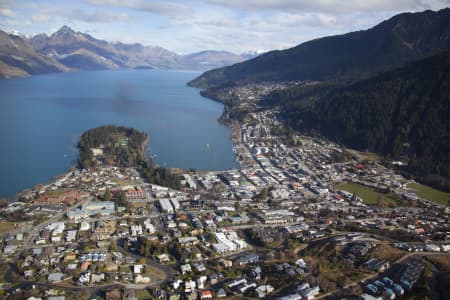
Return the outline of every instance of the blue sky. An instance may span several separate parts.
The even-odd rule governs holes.
[[[258,50],[263,51],[288,48],[308,40],[323,36],[370,28],[383,20],[400,12],[411,11],[436,10],[450,6],[450,0],[308,0],[184,0],[157,1],[137,0],[47,0],[38,1],[16,0],[0,0],[0,29],[10,32],[32,35],[44,32],[50,34],[66,24],[77,31],[87,32],[95,37],[110,41],[137,42],[147,45],[157,45],[178,53],[183,54],[209,49],[229,51],[239,53]]]

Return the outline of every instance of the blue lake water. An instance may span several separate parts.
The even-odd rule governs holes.
[[[121,70],[117,71],[78,72],[59,74],[42,75],[25,78],[0,80],[0,197],[8,197],[25,188],[49,181],[54,176],[65,172],[70,166],[75,165],[78,153],[74,146],[83,131],[100,125],[109,124],[128,126],[147,132],[150,138],[150,148],[156,163],[169,167],[194,168],[201,170],[224,170],[237,167],[232,150],[230,129],[218,123],[217,118],[221,115],[223,108],[221,104],[199,96],[199,90],[186,86],[187,82],[199,74],[195,72],[149,70]]]

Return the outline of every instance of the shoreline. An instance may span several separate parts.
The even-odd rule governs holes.
[[[227,127],[231,130],[231,145],[233,154],[233,158],[236,164],[236,168],[232,168],[224,170],[212,170],[206,171],[198,170],[196,171],[202,173],[207,172],[221,172],[229,170],[240,170],[241,166],[237,158],[237,154],[235,148],[240,141],[241,135],[240,129],[241,130],[239,122],[236,120],[229,119],[226,115],[227,111],[227,105],[220,100],[211,98],[203,95],[200,89],[199,95],[211,101],[220,103],[224,106],[221,115],[217,118],[217,122]],[[4,199],[10,203],[18,201],[24,197],[28,200],[33,197],[32,192],[37,192],[37,190],[42,190],[69,175],[74,171],[79,170],[76,165],[71,165],[64,171],[53,176],[44,182],[40,182],[30,187],[25,188],[10,196],[4,196],[0,197]],[[141,150],[144,158],[154,160],[150,157],[148,157],[146,149],[149,144],[150,138],[148,133],[144,132],[146,134],[146,138],[141,146]],[[179,169],[186,172],[189,170],[185,170],[178,167],[167,168],[170,169]],[[79,157],[79,149],[76,156]],[[75,150],[79,148],[74,145]]]

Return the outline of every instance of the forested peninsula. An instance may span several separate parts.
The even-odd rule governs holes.
[[[163,167],[155,165],[152,160],[146,157],[145,153],[145,149],[149,139],[147,133],[139,131],[133,128],[111,125],[106,125],[87,130],[81,136],[78,144],[79,154],[78,167],[83,169],[93,168],[99,165],[111,165],[119,167],[132,167],[137,169],[140,173],[148,182],[173,188],[179,188],[180,184],[180,179],[178,175],[173,174],[167,169]]]

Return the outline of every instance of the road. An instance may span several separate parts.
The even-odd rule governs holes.
[[[24,242],[23,248],[29,248],[30,244],[43,228],[52,223],[56,222],[61,218],[63,217],[66,212],[86,203],[92,200],[94,198],[90,196],[84,200],[75,204],[75,205],[66,208],[62,211],[46,221],[35,226],[34,226],[27,231],[28,235]]]
[[[163,265],[156,262],[148,258],[136,254],[126,250],[117,243],[117,240],[112,241],[110,242],[115,242],[116,246],[121,252],[138,260],[144,257],[146,261],[146,265],[148,265],[158,270],[163,274],[164,274],[163,278],[153,281],[150,283],[145,285],[145,287],[151,287],[163,285],[165,283],[173,279],[174,276],[177,272],[173,269],[172,265]]]

